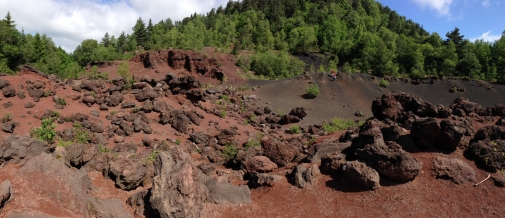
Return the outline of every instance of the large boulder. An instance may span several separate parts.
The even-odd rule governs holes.
[[[360,149],[355,150],[355,155],[363,159],[368,161],[379,173],[395,181],[404,182],[412,180],[421,172],[422,163],[403,150],[402,150],[400,146],[394,142],[388,142],[388,145],[372,144]]]
[[[496,172],[499,170],[505,169],[505,140],[500,139],[496,140],[485,139],[471,143],[466,152],[470,158],[475,159],[476,163],[484,168],[488,171],[492,172]]]
[[[299,164],[293,169],[292,173],[293,181],[294,185],[300,188],[304,188],[307,184],[311,184],[315,183],[320,174],[320,170],[316,164],[311,165],[303,164]]]
[[[313,149],[309,152],[309,156],[307,158],[310,162],[315,163],[320,162],[322,157],[323,157],[327,154],[334,153],[342,153],[343,151],[351,146],[351,142],[348,142],[344,143],[322,143],[314,145]]]
[[[8,86],[10,86],[10,81],[2,79],[0,79],[0,89],[2,89]]]
[[[469,182],[475,182],[475,172],[471,166],[459,159],[454,158],[436,157],[433,160],[433,168],[436,178],[444,179],[448,179],[457,184],[461,184]]]
[[[16,96],[16,92],[15,88],[11,86],[8,86],[2,89],[4,97],[8,98]]]
[[[348,161],[343,167],[343,173],[342,182],[347,185],[350,186],[360,187],[368,189],[372,189],[374,190],[380,188],[380,178],[378,173],[372,168],[368,166],[364,163],[356,161]]]
[[[5,205],[14,198],[14,190],[9,180],[6,180],[1,183],[0,184],[0,212],[1,212]]]
[[[222,177],[219,177],[206,182],[206,186],[209,191],[209,195],[207,200],[213,203],[220,204],[230,203],[233,204],[246,204],[251,203],[251,194],[248,186],[244,185],[236,186],[226,179]]]
[[[296,146],[290,143],[281,142],[273,137],[269,136],[265,136],[261,138],[261,143],[263,147],[263,155],[267,157],[279,166],[284,166],[294,161],[298,157],[301,152]]]
[[[146,167],[142,164],[140,160],[136,160],[132,158],[123,158],[118,160],[117,160],[110,163],[109,174],[115,181],[116,186],[124,190],[132,190],[138,188],[144,180],[146,176],[148,171]]]
[[[290,111],[289,115],[292,115],[298,117],[300,119],[302,119],[307,116],[307,114],[305,110],[305,108],[301,107],[296,107],[298,108],[294,108]]]
[[[466,130],[451,123],[448,119],[445,119],[440,122],[441,132],[436,142],[436,146],[441,149],[451,151],[455,151],[464,135],[465,135]]]
[[[36,156],[40,154],[45,152],[49,152],[49,146],[44,142],[34,139],[20,136],[16,135],[11,135],[1,141],[0,142],[0,166],[4,164],[4,163],[8,161],[12,161],[16,163],[20,163],[20,162],[25,160],[29,156]]]
[[[153,209],[159,213],[160,217],[200,217],[206,199],[208,195],[208,191],[204,184],[199,171],[197,167],[192,164],[190,160],[189,154],[185,153],[180,147],[174,147],[167,151],[160,152],[154,163],[154,175],[150,201]]]
[[[416,119],[412,125],[411,134],[415,144],[422,149],[435,148],[435,145],[440,135],[441,131],[441,127],[439,123],[433,118],[425,118],[423,119]]]
[[[411,94],[406,93],[397,91],[386,94],[381,97],[373,101],[372,106],[372,112],[375,118],[382,120],[389,119],[399,123],[402,123],[407,120],[409,116],[409,112],[421,117],[434,117],[438,115],[438,108],[430,103],[423,100]]]
[[[263,156],[256,156],[248,159],[244,162],[242,163],[247,172],[252,172],[267,173],[272,171],[278,168],[278,166],[267,157]]]
[[[247,174],[249,175],[248,186],[252,188],[256,188],[264,186],[270,186],[270,187],[274,185],[276,181],[280,180],[283,177],[276,175],[272,175],[264,173],[261,173],[254,172]]]
[[[73,166],[79,168],[84,165],[95,157],[97,150],[96,146],[91,144],[73,144],[67,147],[66,146],[67,154],[67,158],[71,166]]]

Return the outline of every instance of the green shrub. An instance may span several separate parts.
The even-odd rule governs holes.
[[[63,106],[67,105],[66,99],[62,97],[58,97],[57,101],[56,102],[57,105],[62,105]]]
[[[300,132],[300,127],[297,125],[294,125],[290,126],[290,133],[293,134],[299,134]]]
[[[99,151],[103,153],[106,153],[111,151],[106,147],[100,144],[99,147]]]
[[[249,138],[247,142],[246,142],[244,146],[245,150],[247,150],[252,147],[261,147],[261,144],[259,139],[257,138]]]
[[[75,130],[75,134],[74,138],[77,143],[81,144],[85,144],[89,142],[90,141],[90,137],[88,132],[86,130],[76,129]]]
[[[226,117],[227,113],[225,110],[221,110],[220,113],[220,117],[222,118]]]
[[[318,96],[319,92],[319,88],[317,84],[313,84],[308,88],[306,90],[306,97],[309,98],[314,98]]]
[[[129,76],[129,64],[127,62],[123,62],[121,63],[120,64],[118,69],[118,73],[121,77],[126,78]]]
[[[40,140],[45,141],[51,144],[53,143],[56,136],[57,135],[55,130],[56,124],[52,123],[55,121],[52,118],[42,119],[42,126],[31,130],[30,134],[32,135],[30,136]]]
[[[227,145],[223,150],[221,156],[222,154],[222,157],[226,158],[226,159],[234,157],[238,152],[238,150],[235,146],[231,145]]]
[[[387,88],[385,87],[389,86],[389,82],[383,78],[382,78],[379,83],[378,85],[381,87]]]
[[[145,161],[149,163],[152,163],[157,157],[159,155],[159,151],[155,151],[153,150],[148,157],[144,158],[144,162]]]
[[[323,123],[323,130],[326,132],[331,132],[347,130],[352,128],[361,126],[364,123],[362,122],[356,123],[355,121],[351,119],[347,119],[336,117],[330,122],[328,124],[327,122]]]
[[[57,144],[57,146],[64,147],[66,147],[72,144],[74,142],[70,141],[66,141],[60,140]]]
[[[250,58],[250,69],[256,73],[256,75],[263,76],[271,79],[286,78],[302,74],[304,69],[305,65],[302,61],[290,55],[284,51],[270,51],[266,52],[253,54]],[[241,63],[241,65],[247,65],[242,63]]]
[[[180,145],[181,143],[182,142],[178,139],[176,139],[175,144]]]
[[[7,113],[2,117],[1,122],[4,123],[8,122],[12,120],[12,115],[13,114]]]

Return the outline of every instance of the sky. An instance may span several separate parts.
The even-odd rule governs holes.
[[[438,32],[444,39],[446,33],[452,31],[456,27],[460,28],[460,33],[472,41],[478,39],[482,39],[486,41],[494,41],[500,38],[505,29],[505,1],[501,0],[377,0],[401,15],[406,17],[422,25],[429,33]]]
[[[95,39],[100,41],[106,32],[117,37],[123,31],[128,34],[132,32],[132,28],[139,16],[146,22],[151,18],[154,24],[167,18],[174,20],[180,20],[194,13],[207,13],[212,8],[216,8],[221,5],[225,6],[228,0],[0,0],[0,17],[4,17],[9,10],[19,30],[24,29],[25,33],[37,33],[45,34],[53,39],[56,45],[60,46],[68,52],[72,52],[84,39]],[[460,33],[470,40],[481,39],[488,41],[494,41],[500,37],[505,28],[505,1],[501,0],[377,0],[409,19],[421,24],[429,33],[438,32],[443,38],[447,32],[451,31],[456,27],[460,28]]]

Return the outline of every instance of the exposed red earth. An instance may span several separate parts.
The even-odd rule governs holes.
[[[505,217],[503,186],[505,182],[505,126],[504,87],[487,82],[446,78],[432,78],[416,81],[398,78],[385,78],[391,82],[388,87],[377,87],[379,79],[365,74],[339,74],[336,81],[324,74],[312,73],[277,81],[263,81],[243,79],[232,55],[216,53],[210,48],[200,52],[169,50],[139,54],[128,61],[135,83],[128,89],[128,80],[118,77],[117,70],[120,62],[98,64],[100,73],[108,73],[110,79],[62,81],[25,66],[16,76],[0,76],[0,114],[2,121],[0,149],[0,217],[337,217]],[[43,118],[54,118],[57,135],[53,144],[30,138],[32,129],[41,127]],[[325,132],[322,124],[338,116],[364,122],[364,126],[346,131]],[[306,88],[313,83],[319,84],[320,94],[314,99],[302,98]],[[289,130],[294,125],[300,126],[300,133],[292,134]],[[474,187],[489,175],[489,179]]]

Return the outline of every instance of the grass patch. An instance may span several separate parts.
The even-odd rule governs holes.
[[[292,125],[289,130],[291,134],[298,134],[302,131],[300,131],[300,127],[297,125]]]
[[[84,130],[76,129],[75,130],[75,136],[74,138],[77,143],[81,144],[85,144],[89,142],[90,141],[90,137],[88,132]]]
[[[13,117],[12,114],[8,113],[4,114],[4,115],[1,120],[2,123],[6,123],[7,122],[12,121]]]
[[[379,81],[379,82],[378,86],[386,88],[388,86],[389,86],[390,83],[386,80],[383,78]]]
[[[73,143],[72,141],[68,141],[60,140],[57,144],[57,146],[62,147],[66,147],[72,144]]]
[[[308,88],[307,87],[306,92],[305,97],[308,98],[313,98],[317,97],[320,91],[319,92],[319,88],[317,84],[313,84]]]
[[[365,121],[355,122],[355,121],[351,119],[347,119],[336,117],[334,118],[333,118],[331,122],[328,123],[328,122],[323,123],[323,130],[326,132],[330,132],[341,131],[350,129],[361,126],[364,122]]]
[[[223,150],[221,156],[222,154],[222,157],[226,158],[226,159],[234,157],[238,152],[238,148],[234,147],[236,146],[231,145],[227,145]]]

